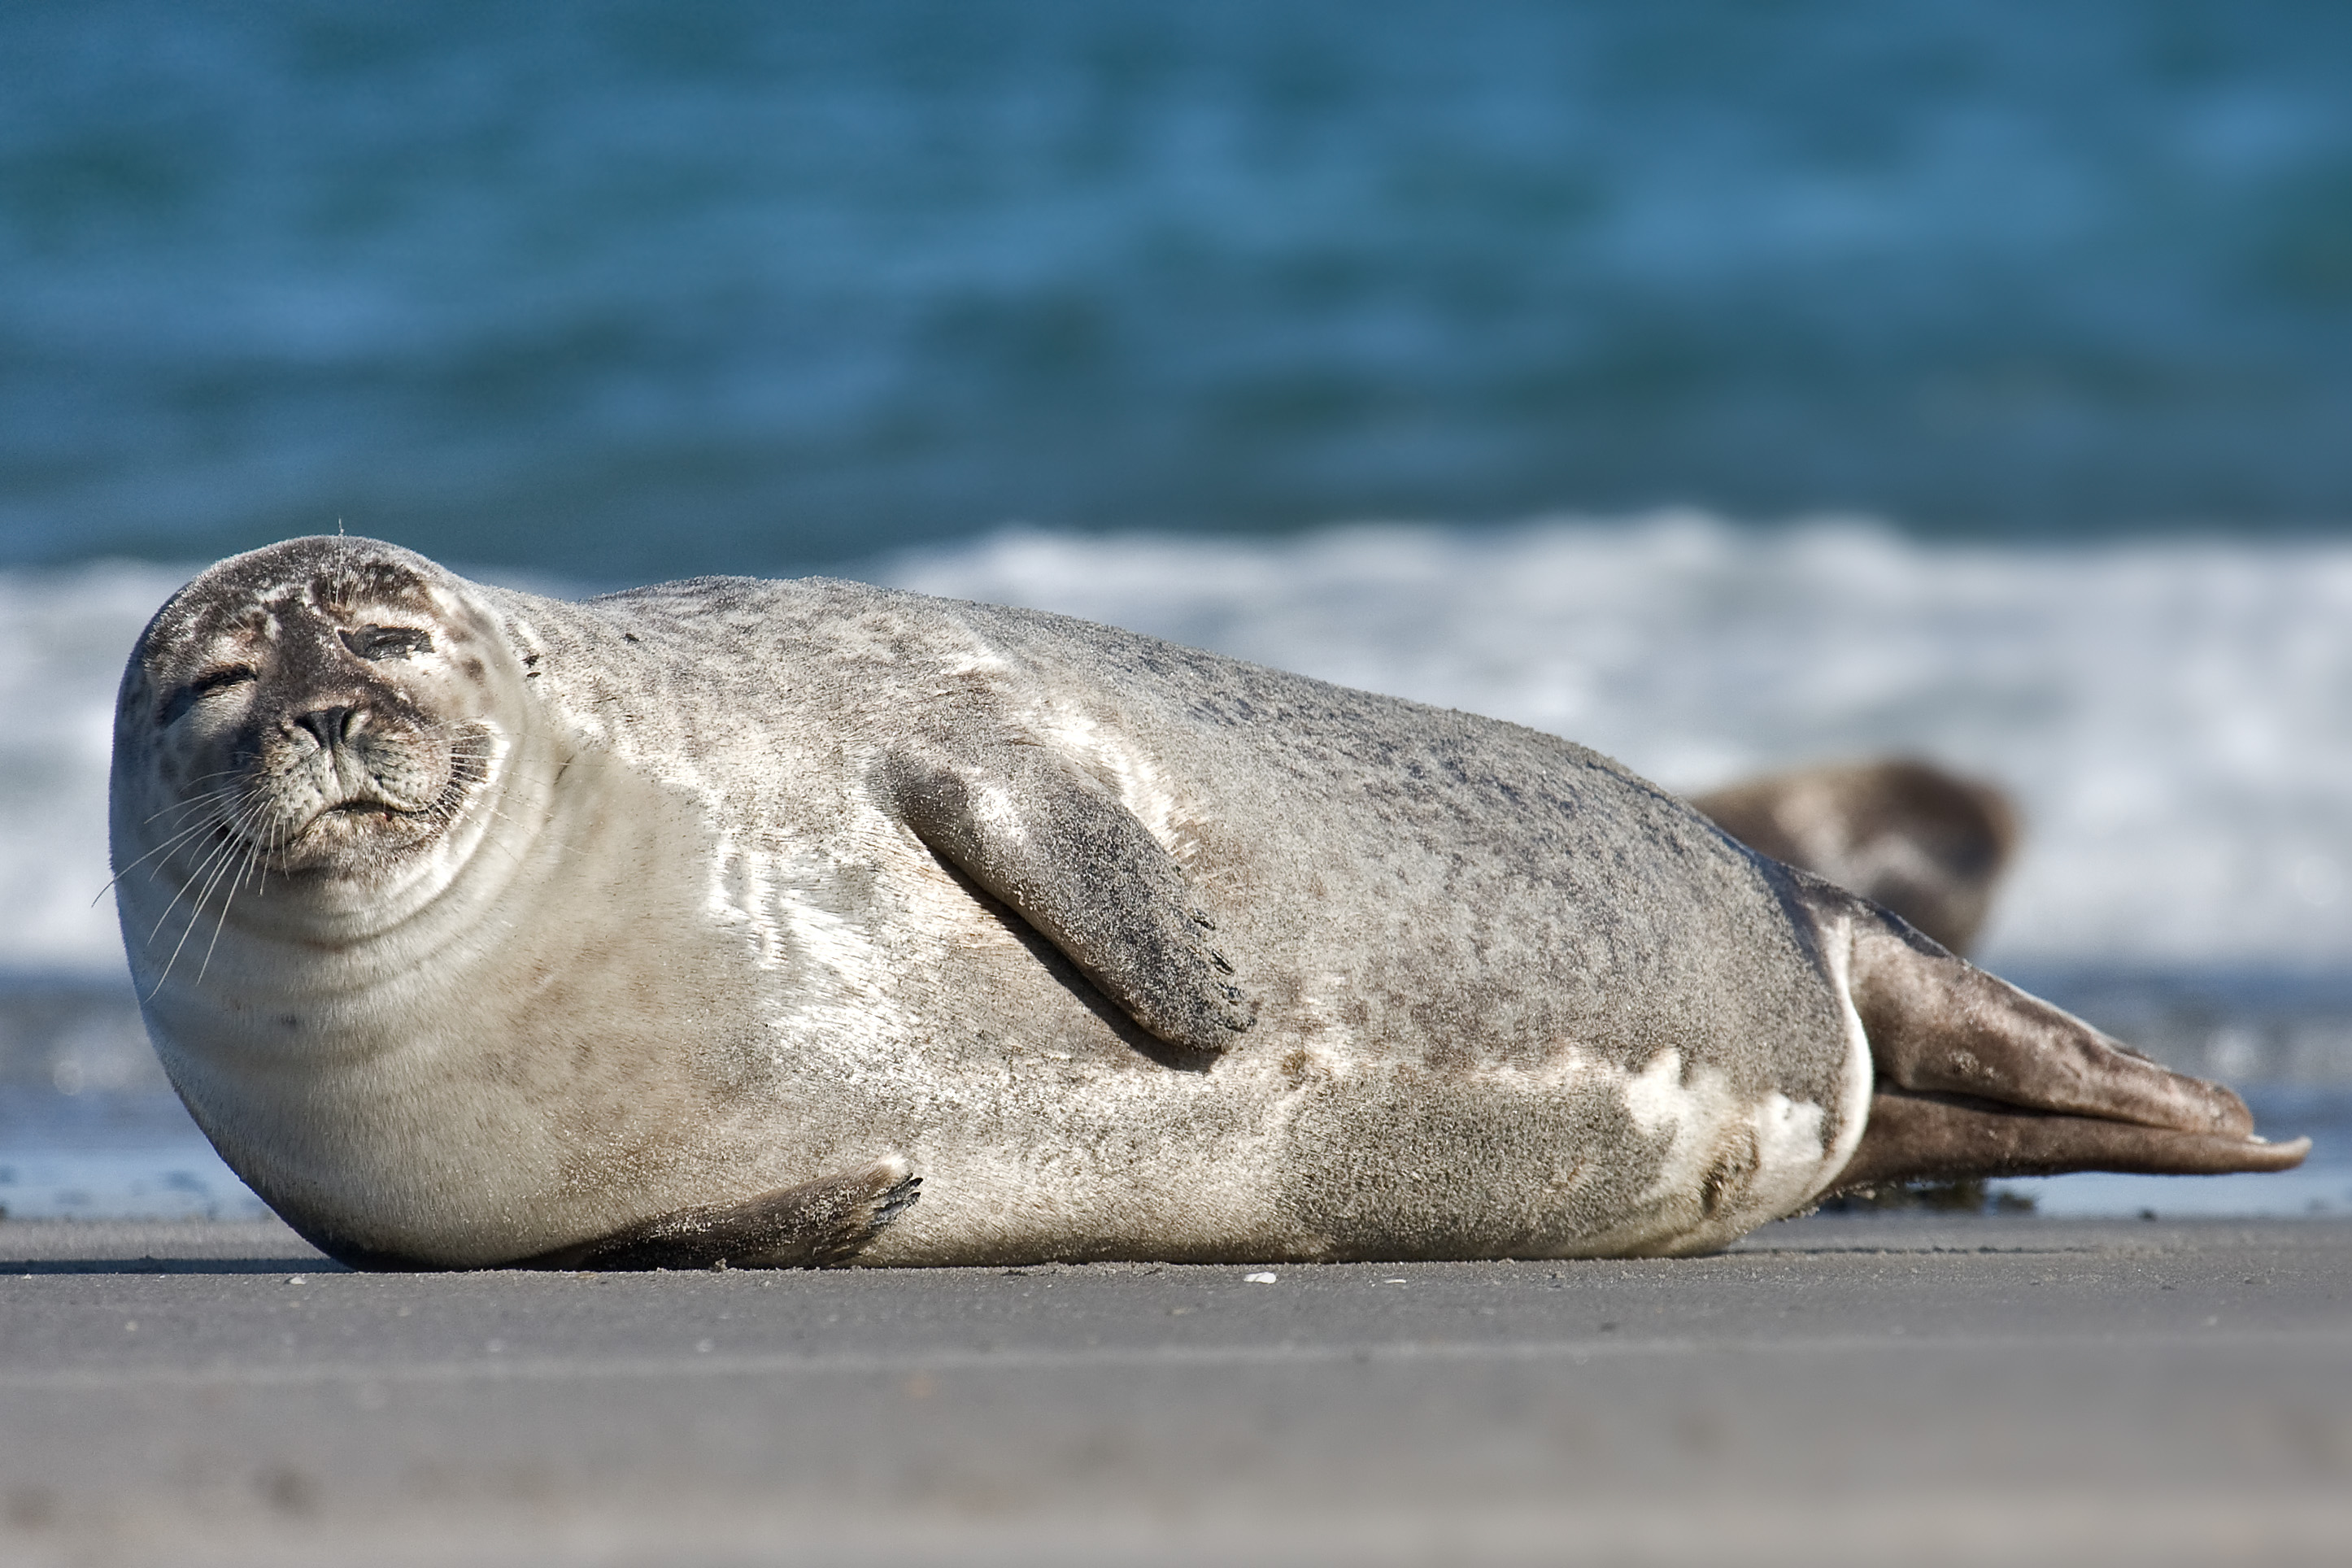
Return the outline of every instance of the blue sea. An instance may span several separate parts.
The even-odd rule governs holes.
[[[205,561],[285,535],[348,527],[498,580],[567,594],[698,572],[849,574],[940,593],[1042,605],[1574,735],[1681,789],[1818,758],[1907,752],[1999,783],[2021,803],[2028,836],[1983,956],[2172,1062],[2244,1083],[2273,1126],[2323,1137],[2312,1172],[2289,1182],[2142,1184],[2070,1177],[2034,1189],[2045,1207],[2352,1211],[2352,8],[2294,3],[1481,5],[1005,0],[1002,5],[339,5],[26,1],[0,9],[0,1203],[17,1215],[231,1212],[250,1203],[173,1108],[131,1012],[107,900],[102,802],[111,686],[143,617]]]

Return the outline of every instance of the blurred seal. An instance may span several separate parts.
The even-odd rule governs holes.
[[[1887,908],[1955,953],[1971,949],[2018,840],[2017,814],[2000,791],[1915,760],[1894,760],[1815,767],[1752,779],[1690,798],[1693,805],[1742,842],[1768,856],[1814,873]]]
[[[1345,689],[1070,619],[826,582],[690,581],[569,605],[470,584],[409,552],[363,540],[307,539],[217,564],[159,611],[134,651],[120,693],[111,810],[119,906],[151,1033],[176,1087],[230,1164],[299,1229],[337,1258],[375,1266],[971,1263],[1057,1258],[1256,1259],[1684,1253],[1715,1247],[1839,1184],[1975,1171],[2279,1169],[2302,1152],[2258,1142],[2236,1097],[2122,1052],[2084,1026],[1975,970],[1853,895],[1741,847],[1688,806],[1582,747],[1515,726]]]

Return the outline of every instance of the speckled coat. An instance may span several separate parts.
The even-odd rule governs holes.
[[[571,604],[472,585],[398,552],[434,578],[435,616],[466,630],[494,753],[471,847],[415,914],[324,957],[240,913],[205,984],[159,984],[149,1020],[168,1068],[232,1164],[296,1223],[355,1247],[460,1264],[524,1256],[690,1205],[723,1203],[896,1155],[923,1177],[922,1198],[865,1250],[863,1262],[1561,1256],[1706,1250],[1809,1203],[1853,1152],[1871,1090],[1869,1053],[1845,990],[1841,902],[1734,843],[1682,803],[1582,746],[1506,723],[1355,691],[1071,619],[825,581],[695,580]]]

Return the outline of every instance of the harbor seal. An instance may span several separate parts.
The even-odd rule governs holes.
[[[1860,898],[1745,849],[1683,803],[1580,745],[1505,723],[1363,693],[1066,618],[827,581],[693,580],[569,604],[475,584],[390,544],[315,537],[221,562],[159,610],[132,653],[118,700],[110,819],[119,908],[149,1030],[175,1087],[232,1168],[309,1240],[353,1265],[420,1268],[1003,1263],[1046,1258],[1246,1260],[1678,1254],[1707,1250],[1856,1182],[2095,1167],[2179,1172],[2284,1169],[2304,1147],[2263,1143],[2228,1090],[2167,1072],[1960,961]]]
[[[2017,845],[2017,811],[2000,790],[1909,758],[1811,767],[1750,779],[1689,798],[1692,805],[1738,840],[1769,857],[1812,872],[1880,904],[1955,953],[1968,953],[1983,925],[1996,887]]]

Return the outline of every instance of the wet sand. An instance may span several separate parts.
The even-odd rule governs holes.
[[[1743,1562],[2339,1562],[2352,1539],[2352,1222],[2126,1222],[1905,1215],[1821,1216],[1769,1227],[1729,1255],[1703,1260],[1277,1268],[1059,1266],[1004,1271],[369,1276],[339,1271],[276,1225],[0,1223],[0,1561],[30,1563],[1448,1561]]]

